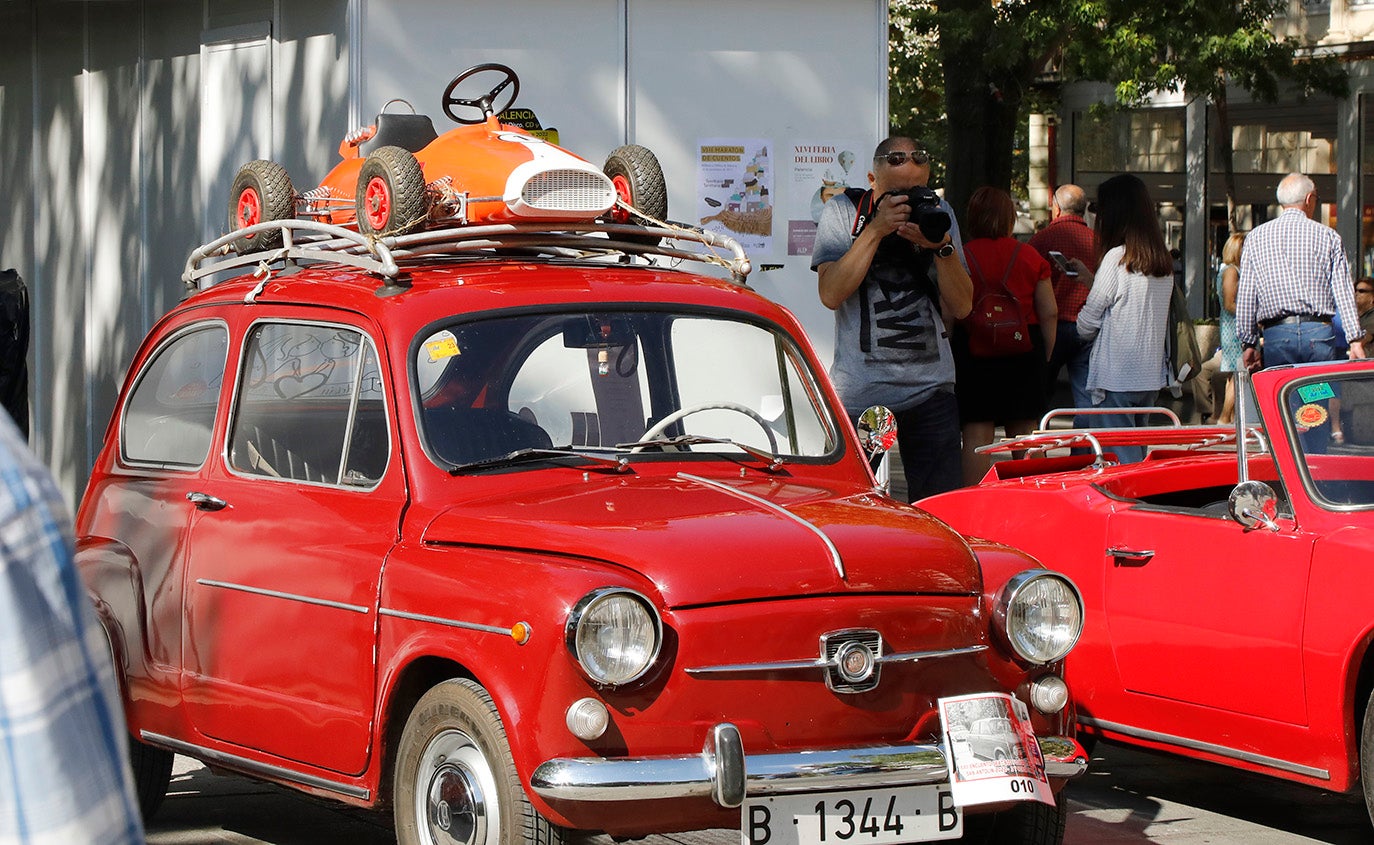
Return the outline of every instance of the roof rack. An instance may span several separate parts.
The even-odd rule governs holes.
[[[561,257],[588,258],[607,256],[654,256],[707,263],[728,269],[734,281],[743,285],[752,267],[743,248],[734,238],[683,225],[646,226],[595,222],[490,224],[428,230],[400,236],[368,236],[351,229],[311,220],[287,219],[258,223],[222,236],[191,251],[182,276],[189,292],[214,285],[208,277],[234,268],[254,266],[263,274],[279,263],[313,261],[341,263],[394,281],[403,274],[402,265],[424,257],[506,249],[516,249]],[[239,254],[232,249],[234,240],[270,232],[280,232],[281,246]],[[683,242],[704,245],[707,251],[695,251],[676,245]]]

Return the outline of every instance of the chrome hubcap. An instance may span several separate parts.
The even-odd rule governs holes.
[[[436,735],[425,748],[417,781],[415,810],[420,822],[418,827],[426,845],[473,845],[496,841],[499,835],[494,775],[487,761],[471,738],[459,731],[449,730]]]

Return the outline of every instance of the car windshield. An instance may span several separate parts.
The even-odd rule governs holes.
[[[1352,372],[1348,374],[1330,374],[1294,381],[1285,387],[1281,396],[1285,428],[1292,440],[1305,483],[1316,502],[1328,508],[1342,510],[1374,506],[1374,377],[1367,372]]]
[[[538,458],[566,449],[579,453],[704,453],[756,460],[763,454],[791,461],[828,456],[837,449],[839,429],[801,352],[786,334],[771,326],[746,321],[733,314],[639,310],[629,311],[580,311],[494,316],[458,321],[427,332],[418,342],[414,374],[424,440],[432,457],[446,465],[459,467],[521,452],[520,465],[538,466]]]

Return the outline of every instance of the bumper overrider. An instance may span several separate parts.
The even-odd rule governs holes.
[[[910,744],[756,754],[746,754],[737,727],[729,722],[714,725],[700,755],[604,759],[600,757],[551,759],[538,767],[530,780],[533,791],[544,799],[583,802],[609,802],[710,797],[719,807],[738,808],[747,795],[762,795],[947,783],[946,749],[941,745]],[[1086,770],[1089,757],[1075,739],[1066,737],[1039,737],[1038,741],[1050,780],[1074,779]]]

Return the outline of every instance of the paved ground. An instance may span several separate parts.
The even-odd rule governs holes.
[[[1332,845],[1371,845],[1374,834],[1361,802],[1214,766],[1101,745],[1088,775],[1071,788],[1067,845],[1125,845],[1129,843],[1166,843],[1170,845],[1297,845],[1304,842]],[[388,821],[372,814],[304,798],[285,790],[236,777],[217,775],[180,757],[167,802],[149,829],[149,845],[208,845],[254,843],[280,845],[394,845]],[[736,845],[739,832],[720,830],[644,839],[645,845]],[[586,839],[582,845],[613,845],[608,837]]]

